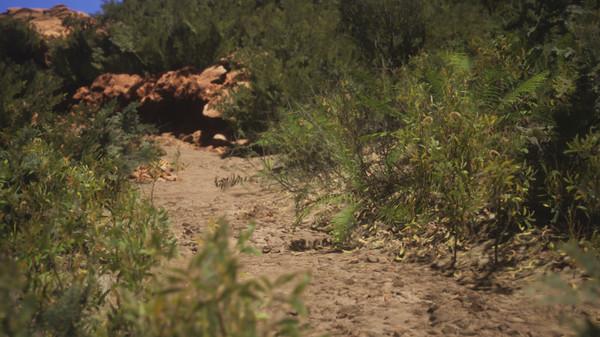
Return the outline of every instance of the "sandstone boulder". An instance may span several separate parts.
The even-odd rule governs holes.
[[[224,59],[220,63],[200,71],[189,67],[164,73],[154,76],[143,77],[131,74],[104,74],[95,79],[91,86],[79,88],[73,98],[77,101],[93,105],[100,105],[112,100],[117,100],[120,104],[124,105],[134,102],[140,102],[139,110],[142,119],[156,125],[165,132],[170,132],[191,143],[204,146],[219,144],[234,144],[232,133],[218,108],[223,99],[236,87],[240,85],[248,86],[242,71],[231,70],[231,65]]]
[[[0,16],[9,16],[21,21],[29,23],[44,39],[54,39],[63,38],[67,36],[71,33],[71,29],[63,23],[65,19],[78,19],[90,25],[95,23],[95,20],[87,14],[82,12],[72,10],[63,5],[58,5],[49,9],[33,8],[10,8]]]
[[[88,87],[83,87],[77,90],[74,96],[74,99],[91,104],[103,102],[113,99],[121,99],[128,102],[137,99],[137,89],[144,83],[144,79],[140,75],[118,74],[103,74],[94,80],[94,82]]]
[[[156,77],[143,77],[133,74],[104,74],[95,79],[89,87],[82,87],[74,94],[74,99],[92,104],[100,104],[116,98],[126,101],[139,101],[140,103],[153,102],[157,103],[165,100],[186,101],[197,101],[209,105],[227,95],[230,89],[240,84],[247,85],[245,81],[239,81],[243,74],[238,71],[229,71],[222,65],[216,65],[208,68],[203,71],[199,71],[189,68],[166,72]],[[221,117],[215,113],[210,117]],[[217,104],[212,104],[213,109]]]

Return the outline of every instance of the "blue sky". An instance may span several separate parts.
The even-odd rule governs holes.
[[[0,12],[4,12],[7,8],[12,7],[23,7],[44,8],[48,8],[53,6],[57,4],[63,4],[70,8],[90,13],[94,13],[100,10],[102,0],[0,0]]]

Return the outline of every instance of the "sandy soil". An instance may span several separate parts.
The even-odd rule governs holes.
[[[326,334],[332,336],[519,336],[571,336],[569,325],[560,324],[566,313],[555,307],[544,306],[527,296],[523,285],[501,292],[473,290],[422,265],[394,262],[385,254],[377,250],[361,249],[340,253],[327,248],[296,251],[289,247],[294,241],[305,239],[309,245],[328,236],[301,225],[293,230],[294,209],[291,197],[274,186],[268,186],[253,180],[223,191],[215,186],[215,178],[223,178],[235,174],[245,177],[256,176],[261,161],[236,158],[222,159],[216,154],[180,143],[172,143],[164,145],[169,160],[176,158],[179,164],[185,166],[176,182],[160,182],[143,186],[144,193],[153,199],[155,204],[168,210],[184,259],[195,252],[195,238],[202,233],[208,222],[222,216],[227,218],[236,232],[242,229],[252,220],[257,224],[253,242],[264,255],[244,257],[245,271],[250,274],[275,276],[291,272],[308,272],[313,276],[304,296],[310,311],[307,322],[311,327],[311,337]]]

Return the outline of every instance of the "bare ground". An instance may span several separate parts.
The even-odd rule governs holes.
[[[229,221],[235,232],[244,229],[252,220],[257,223],[252,243],[265,254],[243,257],[245,271],[249,274],[275,276],[292,272],[308,272],[312,280],[303,297],[310,311],[306,321],[311,327],[310,335],[373,337],[378,336],[571,336],[569,324],[560,324],[567,315],[574,312],[574,308],[569,309],[545,306],[527,295],[526,285],[520,284],[508,291],[482,291],[463,286],[423,265],[395,262],[379,250],[364,248],[342,253],[329,249],[311,249],[312,243],[327,238],[326,234],[312,230],[305,224],[293,229],[294,209],[291,197],[274,186],[267,186],[253,180],[223,191],[215,186],[215,178],[223,178],[236,174],[243,177],[256,176],[261,161],[236,158],[222,159],[216,154],[175,141],[163,142],[168,159],[185,167],[178,174],[178,181],[143,185],[143,191],[158,206],[164,207],[169,213],[184,259],[192,255],[196,249],[195,240],[212,220],[222,216]],[[309,249],[298,251],[289,248],[297,240],[305,240]]]

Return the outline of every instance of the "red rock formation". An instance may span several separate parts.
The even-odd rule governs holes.
[[[33,8],[10,8],[0,16],[9,16],[22,21],[27,22],[45,39],[50,39],[63,38],[69,35],[72,30],[64,24],[64,20],[68,18],[80,19],[89,24],[94,24],[94,19],[85,13],[72,10],[63,5],[58,5],[49,9]]]
[[[92,105],[100,105],[115,100],[123,106],[138,101],[140,105],[138,109],[143,120],[154,124],[163,131],[170,132],[194,144],[206,146],[223,146],[232,143],[232,133],[218,108],[219,104],[228,95],[232,88],[242,85],[249,86],[242,72],[229,70],[233,67],[227,60],[222,60],[220,63],[201,71],[189,67],[164,73],[157,76],[144,77],[133,74],[104,74],[95,79],[90,86],[80,88],[73,97],[77,101]],[[65,24],[65,19],[77,19],[85,25],[96,25],[95,20],[87,14],[71,10],[62,4],[48,9],[11,8],[0,16],[9,16],[28,23],[46,40],[63,38],[71,34],[71,28]],[[52,63],[47,58],[46,64]],[[238,144],[245,143],[242,139]],[[98,27],[99,32],[104,32]]]
[[[137,99],[137,94],[136,90],[142,85],[144,81],[142,77],[138,75],[118,74],[103,74],[97,78],[91,85],[90,87],[83,87],[78,90],[74,96],[75,100],[83,101],[91,104],[104,102],[113,99],[121,99],[128,102]]]
[[[141,103],[139,109],[142,119],[155,124],[164,131],[173,132],[181,138],[199,145],[224,145],[232,139],[227,122],[222,119],[222,115],[217,107],[219,102],[235,87],[241,85],[247,85],[242,72],[227,70],[231,67],[225,59],[221,63],[200,71],[189,68],[166,72],[159,76],[143,78],[139,75],[119,74],[105,74],[100,76],[88,87],[82,87],[74,94],[74,99],[92,105],[99,105],[115,99],[123,105],[135,102]]]

